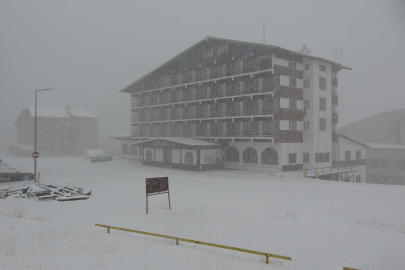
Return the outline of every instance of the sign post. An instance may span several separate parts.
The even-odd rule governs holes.
[[[148,214],[148,196],[149,196],[168,193],[169,208],[171,211],[170,199],[169,190],[169,186],[168,177],[160,177],[156,178],[147,178],[145,179],[146,193],[146,214]]]

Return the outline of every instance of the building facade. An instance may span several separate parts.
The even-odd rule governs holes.
[[[405,185],[405,145],[395,144],[373,143],[368,143],[369,147],[366,154],[367,160],[367,175],[366,182],[376,184],[382,184]]]
[[[336,125],[338,121],[338,72],[342,69],[351,69],[337,63],[309,55],[306,47],[298,53],[274,46],[208,37],[178,55],[120,91],[131,95],[132,124],[130,137],[122,140],[130,151],[131,144],[156,137],[186,137],[221,144],[225,152],[224,168],[268,171],[273,172],[300,170],[304,168],[331,167],[338,157]]]
[[[84,150],[97,148],[98,137],[97,124],[98,117],[86,111],[79,109],[69,108],[37,107],[37,151],[42,155],[48,156],[49,155],[57,156],[70,155],[84,155]],[[17,130],[17,144],[13,147],[9,149],[18,148],[22,146],[34,146],[35,118],[35,107],[28,107],[23,109],[15,123]]]

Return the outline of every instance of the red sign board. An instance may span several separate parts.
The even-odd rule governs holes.
[[[39,157],[39,153],[37,152],[33,152],[32,155],[33,158],[35,159]]]

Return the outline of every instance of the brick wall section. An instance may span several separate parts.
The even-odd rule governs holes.
[[[332,95],[332,105],[338,105],[338,95]]]
[[[336,113],[332,113],[332,122],[334,123],[338,123],[338,114]]]
[[[333,143],[337,142],[337,136],[338,138],[337,133],[338,132],[332,132],[332,141]]]
[[[275,143],[302,143],[303,141],[303,131],[293,130],[281,130],[279,131],[278,132],[278,137],[275,137]]]
[[[299,79],[303,79],[303,71],[302,71],[295,69],[278,65],[274,65],[274,73],[278,75],[282,75],[290,77]]]
[[[303,100],[303,90],[299,88],[290,87],[284,86],[278,86],[278,90],[276,92],[275,90],[274,97],[277,98],[285,98],[290,99]]]
[[[301,121],[303,115],[303,111],[302,110],[294,109],[280,108],[277,112],[275,116],[275,119],[278,120],[286,120]]]

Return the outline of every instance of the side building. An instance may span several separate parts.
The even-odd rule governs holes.
[[[65,155],[84,155],[84,150],[97,148],[98,134],[97,123],[98,117],[93,114],[81,109],[76,109],[69,107],[64,108],[46,107],[37,107],[37,149],[40,155],[64,156]],[[35,117],[35,107],[27,107],[22,110],[16,121],[15,125],[17,128],[17,144],[9,147],[11,154],[17,154],[22,153],[21,150],[34,147]]]
[[[130,138],[119,138],[125,145],[126,154],[132,152],[145,160],[144,153],[141,149],[136,149],[141,141],[156,138],[170,138],[187,137],[221,145],[224,150],[224,168],[267,171],[272,172],[301,170],[305,168],[330,167],[337,161],[338,151],[336,126],[338,122],[338,72],[344,69],[351,69],[338,63],[310,55],[307,48],[295,52],[275,46],[208,37],[188,49],[147,74],[120,91],[131,95],[132,126]]]
[[[405,144],[405,109],[401,109],[388,112],[381,113],[356,122],[343,127],[339,128],[339,133],[344,135],[349,136],[365,143],[375,143],[398,144]]]

